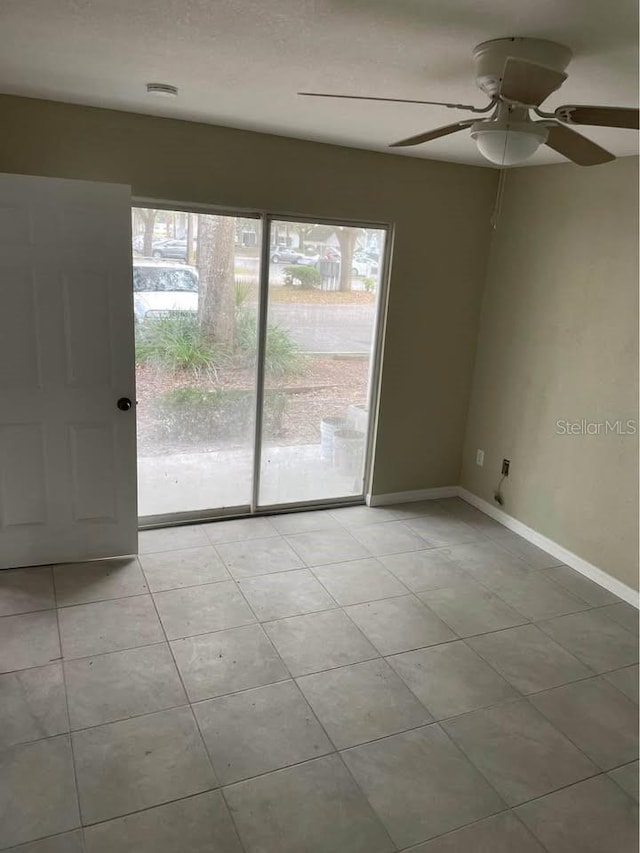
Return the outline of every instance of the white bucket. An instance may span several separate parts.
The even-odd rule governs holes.
[[[334,436],[336,431],[346,429],[348,425],[347,419],[343,417],[330,417],[321,420],[320,426],[321,444],[321,458],[331,464],[335,464],[334,449]]]
[[[347,412],[347,417],[349,424],[348,428],[366,432],[368,423],[368,409],[366,405],[359,404],[357,405],[349,405]]]
[[[365,434],[357,430],[346,429],[342,430],[337,430],[334,435],[334,453],[335,463],[340,472],[349,475],[356,475],[360,473],[363,459]]]

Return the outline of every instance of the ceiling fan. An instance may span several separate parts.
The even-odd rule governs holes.
[[[547,40],[513,37],[483,42],[474,49],[473,54],[476,65],[476,84],[491,100],[483,107],[442,102],[307,92],[297,93],[304,96],[433,105],[491,115],[481,119],[466,119],[395,142],[389,147],[405,147],[418,145],[468,128],[480,152],[486,159],[501,166],[517,165],[529,159],[543,143],[575,163],[585,167],[614,160],[615,156],[584,136],[569,128],[571,124],[635,129],[639,129],[639,110],[635,108],[569,105],[560,106],[552,112],[545,112],[539,107],[567,78],[565,71],[573,55],[568,47]],[[533,121],[532,112],[539,118]]]

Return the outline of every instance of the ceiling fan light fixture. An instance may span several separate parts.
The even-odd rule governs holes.
[[[478,122],[472,127],[471,134],[475,141],[479,151],[483,157],[493,163],[505,167],[517,165],[529,159],[548,138],[548,129],[540,123],[519,123],[515,126],[511,125],[492,125],[488,122]]]

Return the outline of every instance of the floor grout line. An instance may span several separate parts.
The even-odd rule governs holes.
[[[337,755],[351,778],[356,788],[360,792],[368,806],[370,811],[380,825],[382,829],[387,835],[397,851],[397,846],[392,840],[384,824],[373,808],[368,798],[365,793],[353,777],[349,770],[346,766],[344,761],[340,755],[340,753],[325,727],[320,720],[292,674],[291,671],[286,662],[281,655],[275,644],[261,625],[262,630],[267,637],[286,670],[290,675],[293,682],[317,723],[334,749],[334,753],[328,753],[328,755]],[[224,788],[230,786],[222,786],[222,794],[228,810],[231,815],[239,837],[240,837],[240,833],[233,817],[232,811],[225,795]],[[299,763],[302,764],[307,763],[309,759]],[[247,600],[247,604],[251,610],[252,609],[250,604]],[[310,759],[311,760],[319,760],[319,756],[318,759]],[[267,773],[260,775],[269,775]],[[236,782],[235,784],[240,784],[240,782]],[[278,772],[276,771],[268,771],[271,772]],[[196,716],[194,712],[194,717]],[[283,769],[287,768],[279,768]]]
[[[391,596],[381,599],[374,599],[354,604],[344,605],[338,605],[333,608],[328,608],[324,610],[265,620],[248,623],[192,634],[177,637],[168,640],[168,644],[186,641],[192,638],[211,635],[220,633],[224,631],[234,630],[253,625],[258,624],[262,626],[276,622],[308,616],[312,616],[321,613],[327,613],[336,610],[344,610],[348,607],[358,606],[361,604],[374,604],[381,601],[397,599],[411,595],[419,600],[421,605],[431,610],[426,603],[419,598],[419,593],[409,592],[401,595]],[[58,662],[80,660],[142,648],[162,644],[165,640],[156,640],[132,646],[127,646],[122,648],[106,649],[102,651],[70,657],[66,657],[62,654],[57,658],[49,660],[43,663],[39,663],[32,666],[24,667],[14,670],[10,670],[0,673],[0,676],[32,669],[37,669],[46,666],[52,665]],[[454,642],[458,640],[470,641],[476,638],[480,638],[495,634],[498,634],[527,627],[535,627],[541,630],[539,626],[541,622],[551,621],[553,619],[563,618],[563,616],[546,617],[535,621],[523,616],[526,621],[521,624],[485,631],[475,634],[461,636],[456,634],[456,638],[444,642],[447,643]],[[627,663],[599,672],[592,670],[594,676],[588,675],[583,678],[587,678],[599,675],[604,675],[634,666],[638,666],[638,662]],[[552,637],[542,631],[545,637],[558,645],[568,654],[572,655],[580,663],[587,668],[591,669],[587,664],[582,661],[573,653]],[[436,643],[426,646],[417,646],[404,651],[416,651],[422,648],[430,648],[444,643]],[[575,613],[564,614],[564,616],[571,616],[589,612],[600,608],[589,608],[586,610],[579,611]],[[455,634],[455,630],[449,626],[444,619],[434,612],[434,615],[446,624]],[[141,597],[144,595],[150,595],[153,599],[153,594],[144,594],[133,596],[124,596],[123,598]],[[105,602],[110,602],[119,600],[121,599],[106,599]],[[440,587],[437,589],[452,589],[455,587]],[[395,652],[387,655],[400,654],[405,652]],[[29,615],[29,613],[23,613],[11,615]],[[628,632],[623,626],[617,625],[624,631]],[[12,618],[9,616],[4,617],[0,617],[0,621],[4,618]],[[48,611],[34,611],[39,613]],[[65,610],[68,609],[64,607],[59,609]],[[89,602],[92,604],[102,602]],[[163,622],[160,620],[161,628]],[[81,605],[71,605],[74,606],[83,606]]]
[[[357,789],[361,794],[367,804],[370,811],[385,833],[396,851],[400,849],[393,839],[390,832],[382,818],[377,812],[363,788],[360,785],[347,764],[342,754],[342,751],[338,751],[337,754],[340,761],[343,767]]]
[[[467,760],[494,791],[501,801],[505,803],[508,810],[514,810],[527,803],[532,802],[555,793],[558,791],[566,789],[603,774],[603,772],[580,750],[578,750],[583,757],[587,759],[597,772],[590,774],[558,787],[537,796],[516,804],[509,804],[500,792],[486,774],[461,745],[452,736],[442,725],[440,728],[451,743]],[[553,725],[554,731],[559,731]],[[563,732],[558,732],[563,736]]]
[[[68,730],[53,735],[16,742],[15,746],[31,743],[77,733],[118,723],[188,707],[192,707],[221,699],[225,699],[265,688],[290,682],[294,683],[301,689],[298,684],[299,680],[322,675],[348,669],[377,661],[383,661],[388,664],[395,675],[401,680],[403,685],[433,719],[420,725],[401,729],[395,732],[375,737],[365,741],[359,741],[349,746],[340,747],[334,744],[335,750],[339,751],[365,745],[398,734],[437,723],[443,723],[480,712],[489,710],[518,702],[528,702],[531,697],[541,695],[596,679],[604,679],[604,675],[592,674],[585,677],[530,693],[522,693],[515,685],[511,685],[504,676],[487,662],[483,661],[504,681],[515,691],[517,695],[505,698],[461,712],[444,716],[436,716],[426,703],[415,694],[410,686],[393,666],[390,658],[398,657],[418,651],[427,651],[459,641],[448,641],[450,642],[397,653],[385,656],[381,655],[363,660],[311,672],[295,676],[288,672],[286,676],[277,680],[203,697],[198,699],[190,699],[187,690],[184,702],[131,714],[125,717],[119,717],[76,728],[70,726]],[[637,704],[607,680],[608,685],[631,703]],[[602,772],[608,772],[630,763],[638,759],[631,759]],[[180,670],[174,658],[172,660],[180,676]],[[309,701],[302,691],[305,702],[310,705]],[[184,683],[180,677],[182,688],[186,690]],[[169,645],[163,642],[155,645]],[[323,723],[318,719],[320,724],[324,730]],[[333,742],[327,731],[327,736]],[[147,646],[138,648],[150,648]],[[550,719],[552,725],[557,728]],[[538,710],[536,706],[530,703]]]
[[[180,680],[184,694],[188,701],[192,719],[196,728],[203,749],[211,768],[216,785],[217,790],[222,790],[213,760],[208,748],[198,720],[193,708],[193,704],[189,700],[189,695],[183,677],[167,635],[154,599],[153,604],[172,658],[173,664]],[[232,812],[223,794],[222,796],[223,802],[230,820],[237,836],[240,846],[247,853],[246,848],[243,842],[237,825]]]
[[[91,828],[109,823],[143,813],[175,803],[183,802],[203,796],[210,793],[216,793],[222,790],[219,786],[218,787],[208,788],[197,792],[145,807],[111,817],[84,824],[82,828]],[[113,851],[113,853],[118,853],[118,851]]]
[[[82,601],[65,603],[36,609],[4,614],[0,619],[29,614],[47,612],[54,609],[65,610],[69,608],[139,597],[147,595],[155,595],[223,583],[233,582],[237,584],[257,578],[266,577],[277,574],[287,574],[297,571],[310,571],[318,581],[322,583],[313,570],[322,569],[328,566],[348,565],[361,560],[373,559],[379,562],[382,568],[393,575],[398,582],[406,586],[399,576],[393,570],[382,563],[380,557],[399,556],[420,553],[424,550],[438,550],[436,549],[419,549],[415,551],[395,552],[391,554],[373,555],[343,561],[337,560],[333,562],[295,567],[275,571],[237,577],[230,573],[227,577],[205,580],[199,583],[187,584],[155,590],[151,589],[143,567],[141,567],[148,590],[129,593]],[[492,588],[480,579],[475,577],[471,571],[452,561],[452,568],[465,572],[470,575],[470,579],[484,588],[509,607],[531,622],[544,621],[590,610],[599,610],[621,602],[615,602],[604,605],[593,605],[551,579],[551,584],[566,594],[576,598],[584,607],[579,610],[532,619],[519,612],[515,606],[504,599]],[[445,585],[417,590],[412,590],[407,586],[407,594],[417,595],[423,593],[435,592],[440,589],[452,588]],[[612,620],[622,628],[628,632],[624,625]],[[387,596],[384,598],[400,597],[400,593],[395,596]],[[384,600],[385,599],[369,599],[366,601]]]
[[[506,815],[513,817],[531,837],[538,841],[541,846],[546,850],[548,849],[533,835],[529,829],[514,812],[513,808],[509,808],[478,819],[462,825],[446,832],[430,837],[427,842],[420,842],[417,846],[418,847],[422,844],[453,836],[458,832],[470,828]],[[399,853],[411,853],[416,850],[416,844],[411,846],[402,848]],[[468,853],[473,853],[473,851],[468,851]]]
[[[260,627],[278,658],[289,675],[296,688],[306,704],[314,718],[327,738],[330,744],[336,749],[335,745],[321,722],[300,688],[297,683],[288,665],[282,656],[279,650],[266,631],[260,622]],[[256,616],[255,612],[241,590],[241,593],[245,599],[247,605]]]
[[[56,605],[56,622],[61,655],[60,666],[62,675],[68,731],[67,735],[70,748],[74,779],[75,796],[79,823],[81,842],[84,850],[85,845],[85,841],[80,800],[80,790],[75,752],[71,728],[71,719],[67,686],[67,681],[64,663],[61,632],[59,618],[59,610]],[[57,592],[54,585],[54,601],[57,606]]]
[[[193,799],[211,793],[220,793],[223,797],[226,789],[262,778],[277,773],[334,756],[342,759],[342,763],[358,789],[364,797],[370,809],[387,833],[384,824],[344,762],[341,753],[367,744],[359,744],[354,747],[350,747],[305,760],[227,784],[197,792],[132,811],[94,822],[88,823],[67,831],[39,837],[25,843],[29,844],[78,832],[82,833],[82,829],[98,826],[177,803]],[[579,780],[567,784],[512,806],[505,803],[505,808],[497,812],[463,824],[417,843],[417,846],[453,834],[458,831],[489,820],[500,815],[511,814],[520,821],[517,810],[524,806],[573,787],[600,777],[608,777],[613,771],[636,763],[637,758],[607,770],[598,769],[598,772]],[[395,734],[402,734],[429,726],[438,724],[436,722],[399,732]],[[453,744],[473,766],[480,773],[478,769],[459,746],[454,742]],[[412,843],[409,847],[398,848],[394,843],[395,851],[411,851],[416,845]],[[635,802],[632,797],[623,789],[619,790],[631,800]],[[376,740],[382,740],[397,736],[393,734]],[[370,741],[366,743],[374,743],[378,741]],[[235,823],[231,817],[233,825],[235,829]],[[527,826],[523,824],[527,830],[531,832]],[[225,797],[225,805],[228,805]],[[498,794],[503,803],[502,797]]]

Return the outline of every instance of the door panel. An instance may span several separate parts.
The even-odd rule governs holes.
[[[116,521],[117,505],[117,484],[115,480],[116,454],[113,430],[107,426],[82,424],[69,426],[72,461],[73,481],[74,521]],[[95,488],[96,481],[101,484],[100,490]]]
[[[256,386],[257,314],[260,267],[261,224],[259,219],[164,209],[150,221],[146,209],[134,208],[133,265],[137,320],[136,324],[138,411],[138,502],[142,522],[205,512],[248,511],[252,493]],[[165,246],[154,250],[181,256],[173,261],[148,256],[152,228],[186,234],[179,247]],[[253,246],[244,245],[242,235],[248,232],[256,240]],[[185,258],[187,243],[191,244],[190,258]],[[191,292],[187,289],[188,281],[195,283]]]
[[[85,269],[63,277],[64,326],[67,384],[74,387],[91,386],[108,386],[112,384],[112,349],[113,335],[110,325],[110,297],[112,286],[109,276],[91,269]]]
[[[16,270],[10,275],[0,279],[0,317],[10,318],[11,322],[3,323],[0,339],[0,388],[25,389],[35,389],[41,384],[39,343],[36,322],[36,290],[33,275],[26,271]]]
[[[272,223],[265,353],[265,380],[261,443],[259,503],[262,507],[361,497],[363,493],[369,422],[370,383],[378,298],[386,233],[383,229],[273,219]],[[282,257],[281,241],[286,241],[294,251],[287,253],[301,263],[273,263],[273,257]]]
[[[0,246],[16,247],[17,246],[28,246],[31,240],[31,221],[27,210],[19,204],[13,205],[10,203],[2,203],[0,206]]]
[[[4,425],[0,431],[0,441],[3,452],[1,468],[2,476],[2,498],[3,518],[5,525],[44,524],[47,516],[46,499],[46,485],[43,430],[39,423],[18,423]],[[21,483],[21,488],[16,488],[17,483]]]
[[[0,174],[0,524],[0,568],[136,553],[137,547],[135,408],[123,413],[115,405],[121,395],[135,399],[130,241],[130,192],[129,187]]]

